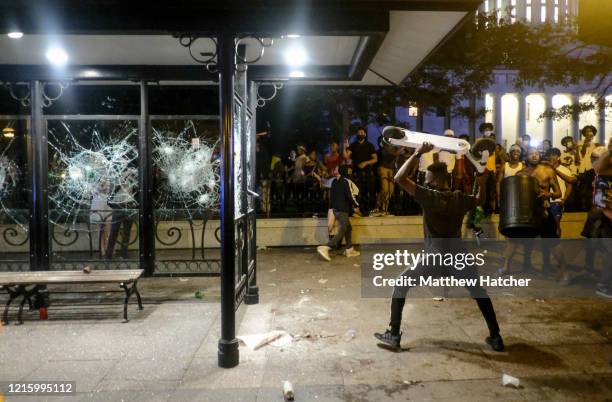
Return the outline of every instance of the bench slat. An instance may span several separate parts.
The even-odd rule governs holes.
[[[58,284],[81,283],[117,283],[121,282],[128,283],[135,281],[143,274],[144,270],[141,269],[137,270],[95,270],[88,274],[81,271],[49,271],[27,272],[4,272],[0,273],[0,285],[6,286],[13,285],[44,284]]]

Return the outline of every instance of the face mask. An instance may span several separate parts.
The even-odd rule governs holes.
[[[483,132],[483,135],[486,137],[488,137],[494,132],[487,130]]]
[[[366,137],[366,135],[360,135],[362,134],[358,135],[358,139],[361,140],[365,139]]]

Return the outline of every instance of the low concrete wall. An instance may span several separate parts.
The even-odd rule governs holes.
[[[289,219],[257,219],[257,241],[259,246],[308,246],[317,245],[327,242],[327,220],[318,218],[293,218]],[[422,216],[385,217],[351,218],[353,229],[353,240],[356,244],[367,243],[375,239],[402,239],[423,237]],[[158,225],[157,234],[161,241],[157,240],[155,245],[159,249],[190,249],[192,245],[192,238],[189,225],[185,220],[175,222],[162,222]],[[586,213],[565,213],[562,222],[562,235],[567,238],[579,238],[586,217]],[[89,242],[84,226],[76,242],[68,246],[62,246],[53,242],[53,252],[89,251]],[[217,248],[219,244],[215,237],[215,231],[219,226],[219,221],[213,219],[207,223],[204,233],[205,248]],[[499,216],[495,215],[481,223],[486,238],[502,238],[497,229]],[[5,237],[0,235],[0,253],[29,252],[28,242],[18,247],[7,244]],[[17,230],[17,237],[8,239],[14,242],[24,239],[25,235],[22,230],[14,225],[0,225],[0,234],[11,233],[11,229]],[[194,230],[196,249],[201,245],[202,225],[194,226]],[[92,238],[94,250],[98,249],[98,233],[93,231]],[[61,228],[56,228],[60,241],[69,240],[61,236]],[[464,236],[471,237],[471,231],[464,229]],[[138,247],[138,241],[131,246],[132,250]],[[132,236],[136,235],[136,227],[132,228]],[[180,231],[181,238],[174,244]]]

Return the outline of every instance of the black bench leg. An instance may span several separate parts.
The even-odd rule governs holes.
[[[9,299],[6,304],[3,313],[2,320],[2,324],[4,325],[8,325],[9,323],[8,317],[9,307],[13,300],[17,298],[19,295],[23,293],[23,290],[21,286],[20,286],[15,289],[11,289],[10,287],[6,287],[6,289],[9,295]]]
[[[123,314],[124,322],[126,323],[129,321],[127,313],[128,307],[129,298],[131,294],[131,293],[128,287],[125,283],[120,283],[120,287],[124,289],[125,293],[124,308]]]
[[[132,287],[133,292],[136,294],[139,310],[143,310],[142,299],[141,301],[141,296],[137,288],[137,282],[135,281]]]
[[[18,312],[18,316],[17,321],[15,324],[16,325],[22,325],[23,323],[22,314],[23,316],[23,309],[25,304],[28,299],[28,295],[26,294],[24,294],[24,296],[20,304]]]

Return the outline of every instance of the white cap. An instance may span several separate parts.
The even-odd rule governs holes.
[[[453,137],[455,136],[455,134],[453,130],[451,129],[446,129],[443,134],[444,136]]]

